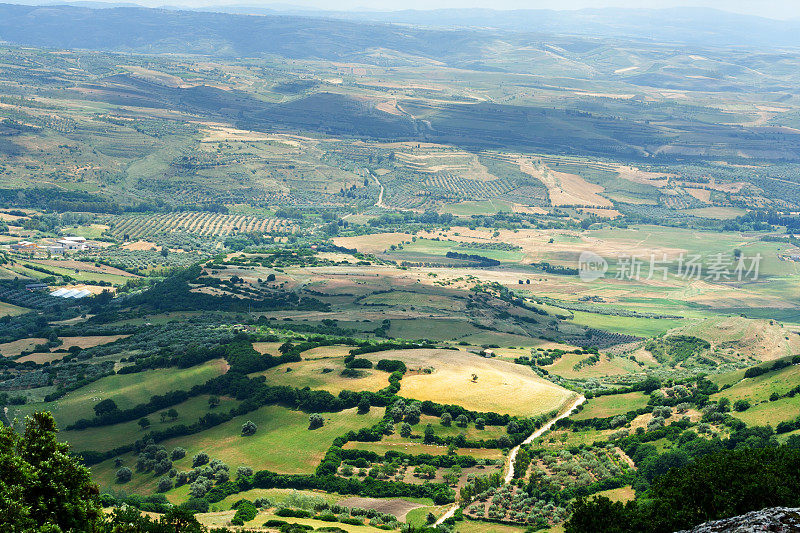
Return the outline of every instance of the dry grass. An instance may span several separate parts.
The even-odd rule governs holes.
[[[262,354],[267,354],[276,356],[279,355],[278,348],[282,343],[280,342],[254,342],[253,347],[256,351]]]
[[[440,350],[424,350],[398,350],[367,356],[375,361],[379,359],[398,359],[405,362],[409,370],[401,382],[401,395],[418,400],[460,405],[466,408],[479,411],[490,411],[525,416],[531,416],[557,409],[567,402],[572,392],[540,378],[528,367],[494,359],[488,359],[462,351]],[[478,377],[473,382],[473,375]]]
[[[59,348],[67,350],[73,346],[77,346],[83,349],[111,343],[123,338],[126,338],[130,335],[104,335],[102,336],[70,337],[60,337],[63,343]]]
[[[122,245],[122,248],[126,250],[137,251],[147,250],[158,249],[158,246],[154,243],[149,241],[139,240],[132,242],[126,243]]]
[[[520,170],[534,177],[543,183],[547,187],[552,206],[576,205],[590,207],[613,208],[613,202],[599,194],[605,191],[602,186],[589,183],[579,175],[554,171],[540,161],[520,157],[515,162],[519,165]]]
[[[339,237],[334,239],[334,244],[347,248],[355,249],[360,252],[370,254],[383,252],[393,244],[399,244],[402,242],[411,240],[411,235],[404,233],[384,233],[377,235],[368,235],[348,237]]]
[[[265,376],[267,384],[278,385],[288,385],[293,387],[302,388],[307,386],[314,390],[326,390],[336,395],[343,390],[376,392],[388,385],[388,374],[384,372],[375,370],[360,370],[361,377],[351,378],[340,376],[340,372],[345,369],[343,356],[335,359],[311,359],[300,362],[283,365],[255,374]]]
[[[42,364],[48,362],[58,361],[64,358],[68,354],[64,352],[58,352],[56,353],[33,353],[20,358],[15,361],[21,363],[32,361],[38,364]]]
[[[594,496],[604,496],[610,499],[615,502],[624,502],[632,501],[635,497],[635,492],[631,486],[625,486],[616,489],[612,489],[604,491],[599,492]]]
[[[352,346],[334,345],[332,346],[321,346],[301,353],[301,357],[305,360],[309,360],[327,358],[332,358],[345,357],[353,347]]]
[[[0,353],[4,357],[15,357],[21,354],[22,352],[32,350],[37,345],[46,343],[48,339],[42,338],[28,338],[24,339],[21,339],[7,343],[0,344]]]

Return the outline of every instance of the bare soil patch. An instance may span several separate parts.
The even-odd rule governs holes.
[[[424,505],[401,499],[391,499],[387,500],[371,498],[352,497],[338,501],[336,504],[352,508],[373,509],[383,513],[394,515],[401,521],[405,520],[407,513],[416,508],[424,507]]]

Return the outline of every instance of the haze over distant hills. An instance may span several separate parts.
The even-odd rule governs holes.
[[[450,29],[465,28],[512,32],[528,32],[627,38],[663,42],[710,46],[799,48],[800,44],[797,36],[800,31],[800,20],[778,20],[732,13],[708,8],[636,9],[603,8],[568,11],[544,10],[441,9],[429,10],[373,11],[327,11],[283,4],[252,5],[239,4],[206,7],[194,9],[166,5],[162,10],[177,11],[197,11],[236,14],[296,16],[344,20],[359,22],[403,24],[438,29]],[[94,9],[104,8],[104,13],[75,15],[78,12],[60,11],[65,23],[73,15],[85,21],[87,16],[101,25],[103,19],[110,21],[116,18],[111,10],[122,7],[138,7],[133,2],[109,3],[85,1],[68,2],[60,1],[33,0],[25,4],[44,6],[71,6]],[[26,10],[9,11],[4,7],[0,28],[28,22],[41,17],[41,21],[48,23],[48,11]],[[1,30],[0,38],[14,42],[14,38],[22,38],[12,32]],[[30,39],[35,40],[35,27],[29,29],[34,32]],[[16,20],[21,15],[27,20]]]

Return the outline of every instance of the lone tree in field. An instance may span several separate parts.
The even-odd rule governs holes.
[[[314,413],[309,416],[309,429],[311,430],[316,429],[324,425],[324,418],[319,413]]]
[[[285,354],[292,350],[295,346],[290,342],[292,341],[285,341],[278,349],[278,350],[281,354]]]
[[[178,413],[174,408],[170,408],[167,412],[167,416],[170,420],[174,421],[178,418],[179,414]]]
[[[485,427],[485,419],[481,417],[475,419],[475,428],[479,430],[483,430]]]
[[[220,405],[220,401],[219,397],[215,396],[211,396],[208,400],[208,404],[209,408],[213,409],[219,406]]]
[[[96,531],[102,516],[98,486],[91,482],[90,472],[69,454],[69,445],[57,441],[55,422],[50,413],[37,412],[26,418],[25,430],[22,436],[10,427],[0,427],[0,513],[3,531],[23,532]]]
[[[148,418],[146,417],[142,417],[138,422],[138,426],[139,424],[140,428],[144,430],[144,429],[148,428],[151,424]]]
[[[371,407],[370,401],[368,397],[364,395],[359,402],[358,407],[358,414],[365,414],[369,412]]]
[[[435,432],[433,427],[431,424],[427,424],[424,431],[424,443],[429,444],[433,443],[435,439]]]
[[[452,423],[452,415],[448,412],[446,412],[441,415],[441,425],[446,427],[450,427]]]
[[[257,430],[257,426],[253,421],[247,420],[243,425],[241,429],[241,436],[254,436]]]
[[[175,461],[180,459],[186,456],[186,451],[184,448],[180,447],[175,447],[171,452],[170,456],[173,461]]]
[[[404,438],[406,438],[410,437],[412,432],[412,428],[410,424],[403,422],[400,427],[400,436]]]
[[[115,476],[117,483],[126,483],[130,481],[132,477],[132,472],[130,468],[126,467],[121,467],[116,471]]]
[[[101,417],[111,413],[117,411],[118,408],[115,402],[111,399],[105,399],[100,402],[93,407],[96,416]]]
[[[466,428],[469,421],[469,420],[466,415],[462,414],[456,418],[456,425],[462,428]]]

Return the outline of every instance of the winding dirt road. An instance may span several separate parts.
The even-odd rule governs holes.
[[[541,427],[535,431],[519,445],[512,449],[508,457],[508,470],[504,479],[504,484],[509,484],[513,478],[514,474],[514,462],[519,449],[523,445],[530,444],[532,441],[551,429],[554,424],[558,421],[569,416],[586,400],[584,396],[580,395],[573,402],[569,408],[549,421]],[[453,516],[460,504],[454,503],[445,514],[436,521],[435,525],[439,525],[449,518]]]

